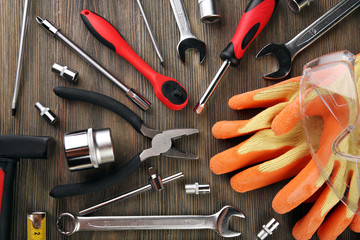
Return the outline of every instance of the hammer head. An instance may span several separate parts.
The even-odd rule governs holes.
[[[229,229],[229,224],[230,218],[234,216],[236,217],[245,218],[245,215],[238,209],[232,206],[228,205],[224,207],[221,210],[215,214],[216,218],[216,231],[223,237],[229,238],[232,237],[237,237],[241,235],[241,233]]]
[[[292,58],[291,54],[287,48],[284,44],[278,44],[270,43],[260,50],[256,57],[257,58],[267,55],[273,55],[277,59],[278,65],[278,70],[264,75],[264,79],[275,80],[282,79],[286,77],[289,73],[291,69],[292,65],[292,61],[293,57]]]
[[[180,58],[184,63],[185,61],[185,51],[188,49],[197,49],[200,55],[200,63],[203,62],[204,59],[206,54],[206,44],[203,42],[194,37],[190,38],[183,39],[178,43],[177,50]]]

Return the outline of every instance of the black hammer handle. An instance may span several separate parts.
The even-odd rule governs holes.
[[[31,158],[42,159],[48,157],[49,153],[51,138],[47,137],[18,136],[18,135],[4,135],[0,137],[0,240],[6,240],[11,239],[10,233],[12,229],[11,225],[12,221],[13,186],[15,178],[17,161],[21,158]]]

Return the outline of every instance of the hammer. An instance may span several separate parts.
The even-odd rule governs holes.
[[[51,137],[35,137],[31,136],[9,135],[0,136],[0,240],[6,240],[11,239],[10,235],[11,231],[12,215],[13,189],[13,185],[15,178],[17,162],[21,158],[44,159],[48,157],[51,143]]]

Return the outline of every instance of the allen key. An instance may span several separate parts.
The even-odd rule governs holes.
[[[149,184],[139,188],[123,194],[119,196],[91,207],[83,210],[79,212],[79,215],[82,216],[88,214],[115,202],[129,198],[137,195],[141,193],[146,192],[152,189],[158,192],[164,189],[164,185],[173,181],[181,178],[184,177],[183,173],[181,172],[175,174],[165,178],[162,180],[156,173],[155,169],[151,166],[148,171],[150,175]]]

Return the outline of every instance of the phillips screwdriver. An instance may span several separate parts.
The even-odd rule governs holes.
[[[88,30],[102,43],[124,58],[149,80],[153,87],[156,97],[167,107],[172,110],[180,110],[184,108],[188,101],[188,96],[187,92],[182,85],[181,85],[174,79],[158,73],[153,69],[142,59],[138,56],[123,38],[119,32],[106,20],[100,16],[86,9],[81,11],[81,17]]]
[[[278,3],[278,0],[251,0],[241,18],[235,33],[231,41],[223,51],[220,55],[220,57],[224,62],[211,82],[209,86],[200,100],[197,104],[194,110],[199,115],[203,110],[206,104],[230,66],[238,66],[243,55],[250,43],[255,39],[265,26],[268,22],[272,15]]]
[[[140,107],[144,111],[150,107],[151,103],[138,93],[135,90],[131,89],[114,76],[107,70],[96,61],[92,58],[78,46],[68,38],[60,32],[60,30],[54,26],[51,22],[46,19],[42,19],[41,17],[37,16],[36,21],[46,30],[55,37],[59,39],[67,45],[92,66],[100,72],[122,90],[126,95],[129,98]]]

